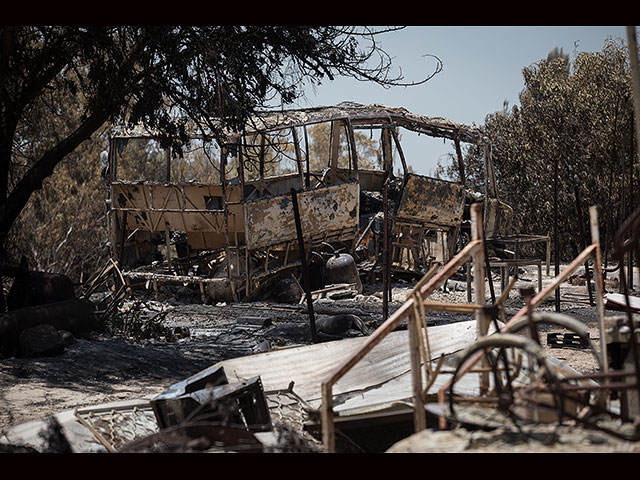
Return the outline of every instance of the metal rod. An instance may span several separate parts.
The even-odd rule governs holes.
[[[608,363],[608,357],[606,353],[605,328],[604,323],[604,289],[603,280],[602,257],[600,245],[600,239],[598,215],[598,210],[597,206],[592,206],[589,211],[590,219],[591,241],[596,247],[594,254],[595,294],[596,311],[598,319],[602,365],[602,369],[605,373],[609,370]]]
[[[488,280],[490,292],[492,303],[496,304],[496,299],[491,271],[490,262],[488,254],[487,242],[483,242],[484,248],[485,267],[486,275]]]
[[[298,240],[300,258],[302,269],[303,280],[309,316],[312,341],[315,343],[317,342],[317,336],[313,306],[313,302],[311,294],[309,277],[306,260],[303,235],[300,217],[296,188],[292,188],[291,193],[294,217]]]
[[[554,161],[554,206],[553,210],[554,214],[554,253],[555,275],[557,278],[559,274],[559,241],[558,234],[559,236],[558,227],[558,167],[559,161],[556,157]],[[560,293],[559,289],[556,289],[555,294],[555,311],[560,313]]]
[[[465,171],[464,162],[459,139],[458,140],[457,135],[454,141],[457,156],[459,171],[460,181],[463,186],[467,185],[466,184]]]
[[[392,160],[391,155],[390,129],[384,128],[381,135],[383,155],[384,173],[383,196],[383,320],[388,319],[388,306],[391,288],[390,281],[390,267],[389,238],[390,234],[389,229],[388,184],[392,167],[391,164]]]
[[[311,188],[310,187],[310,175],[309,152],[309,145],[307,129],[305,124],[303,128],[304,133],[305,145],[305,162],[306,166],[305,177],[305,184],[307,189]]]
[[[383,188],[383,244],[382,259],[383,307],[383,311],[382,318],[384,322],[388,317],[388,280],[389,282],[387,265],[388,261],[388,205],[388,182],[385,180]],[[385,177],[387,175],[385,170]]]

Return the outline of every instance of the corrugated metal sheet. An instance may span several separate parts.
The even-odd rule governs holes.
[[[224,361],[209,368],[215,368],[222,365],[230,382],[260,375],[265,391],[286,389],[291,381],[295,382],[293,390],[313,407],[319,407],[321,400],[321,384],[331,373],[366,341],[366,336],[338,341],[273,351]],[[409,374],[410,364],[407,331],[398,331],[390,334],[336,384],[333,390],[336,400],[335,411],[345,413],[347,409],[369,407],[375,404],[386,404],[405,399],[411,396],[411,390]],[[476,337],[476,322],[476,320],[428,328],[432,359],[437,359],[442,353],[447,354],[455,353],[473,343]]]

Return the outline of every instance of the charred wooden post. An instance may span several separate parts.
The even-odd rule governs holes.
[[[407,319],[409,342],[410,363],[411,367],[412,387],[414,414],[413,418],[414,422],[414,432],[423,431],[426,427],[426,420],[424,404],[422,393],[421,356],[420,347],[422,343],[420,340],[420,331],[421,327],[418,316],[415,315]],[[426,363],[431,360],[425,357],[424,362]]]
[[[482,248],[477,249],[473,256],[474,278],[475,304],[480,305],[485,305],[486,301],[485,288],[485,252],[484,240],[483,217],[482,213],[483,205],[479,203],[471,205],[471,237],[472,241],[478,241],[482,244]],[[490,325],[490,319],[483,309],[476,309],[475,315],[477,326],[477,338],[487,335]],[[489,388],[489,376],[488,372],[481,373],[481,390],[485,390]]]
[[[292,187],[291,191],[292,203],[298,241],[304,288],[308,310],[312,340],[315,344],[318,341],[313,306],[313,302],[311,294],[310,283],[305,253],[304,242],[296,190]]]

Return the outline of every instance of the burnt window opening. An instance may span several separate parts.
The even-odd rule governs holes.
[[[205,208],[208,210],[223,210],[223,201],[221,196],[204,196],[205,204]]]
[[[153,138],[118,138],[114,139],[115,145],[115,172],[114,177],[117,181],[159,183],[191,183],[214,184],[220,183],[220,149],[214,140],[193,138],[183,146],[180,154],[161,147],[159,141]]]

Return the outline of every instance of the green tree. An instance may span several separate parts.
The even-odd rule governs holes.
[[[553,231],[554,199],[554,162],[558,160],[558,202],[561,254],[562,259],[572,258],[582,246],[588,233],[588,206],[600,206],[603,238],[609,239],[634,205],[628,195],[622,203],[622,166],[628,169],[634,150],[632,128],[632,100],[627,48],[619,40],[609,39],[601,52],[579,53],[572,64],[569,57],[556,49],[544,60],[523,69],[525,88],[519,95],[520,105],[511,108],[505,103],[503,110],[487,116],[483,129],[492,142],[492,156],[501,198],[514,207],[516,230],[525,233],[544,233]],[[479,191],[484,191],[483,162],[481,152],[470,146],[465,156],[470,184]],[[637,164],[633,176],[638,181]]]

